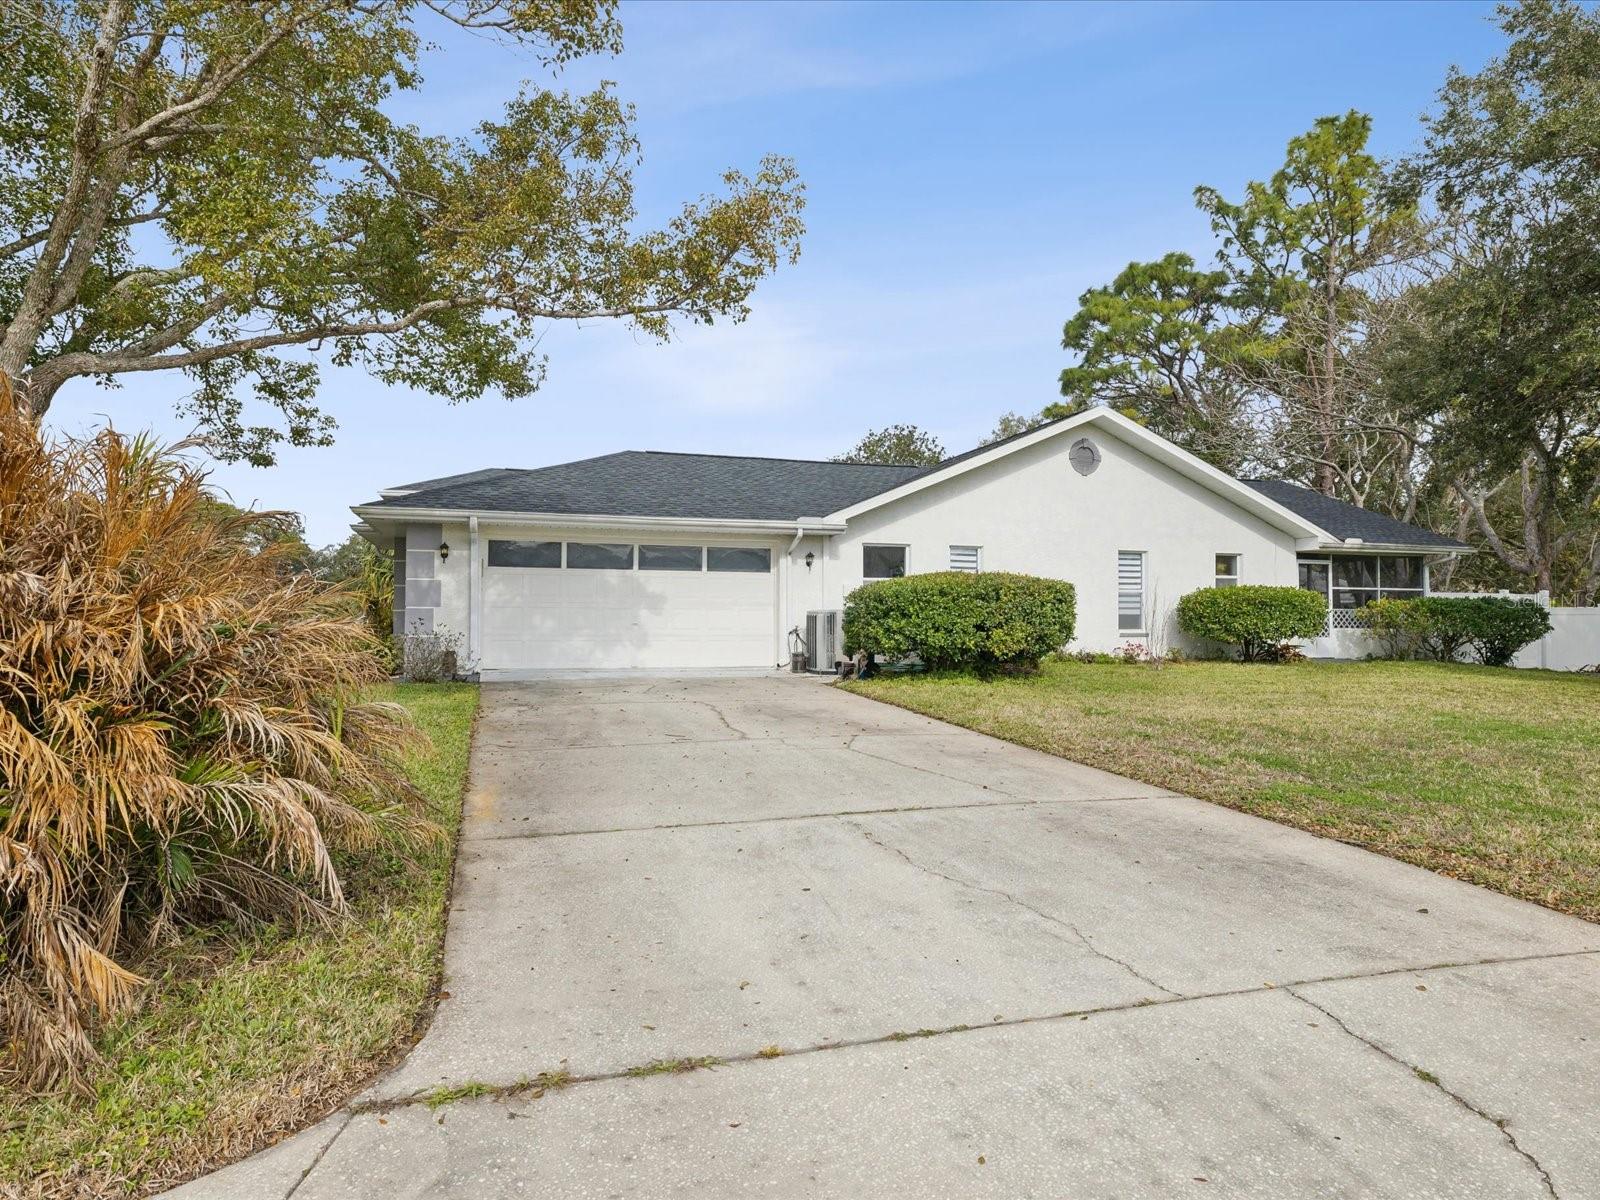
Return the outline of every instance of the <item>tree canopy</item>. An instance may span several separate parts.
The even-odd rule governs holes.
[[[938,464],[945,456],[945,451],[938,438],[912,424],[896,424],[879,429],[868,431],[852,449],[834,457],[829,461],[924,466]]]
[[[1079,298],[1079,309],[1063,328],[1062,347],[1080,355],[1076,364],[1063,369],[1058,380],[1066,403],[1047,410],[1051,417],[1070,415],[1071,410],[1096,402],[1106,403],[1181,445],[1226,466],[1237,466],[1248,457],[1248,448],[1239,442],[1247,428],[1240,415],[1245,392],[1222,370],[1213,354],[1228,303],[1228,271],[1199,269],[1190,255],[1175,251],[1152,263],[1133,262],[1107,286],[1088,289]]]
[[[1423,148],[1397,171],[1396,187],[1434,200],[1451,235],[1448,270],[1418,287],[1418,319],[1405,330],[1387,361],[1387,377],[1410,412],[1433,423],[1435,456],[1447,469],[1478,534],[1505,566],[1589,604],[1600,590],[1600,91],[1600,14],[1564,0],[1533,0],[1501,13],[1508,47],[1476,74],[1452,71],[1426,124]]]
[[[430,23],[446,22],[534,51],[549,69],[581,56],[618,52],[622,38],[611,0],[185,0],[5,0],[0,36],[0,165],[0,374],[36,416],[69,380],[180,370],[193,386],[183,404],[222,457],[269,463],[278,444],[326,444],[335,422],[318,403],[319,362],[361,365],[379,378],[461,401],[493,390],[517,398],[537,390],[546,372],[537,339],[549,322],[614,317],[664,339],[674,320],[742,319],[757,281],[798,254],[804,191],[789,160],[769,156],[750,174],[728,170],[717,193],[691,201],[659,229],[639,229],[632,176],[640,155],[629,109],[607,85],[581,96],[527,83],[469,137],[440,137],[389,118],[385,105],[396,93],[421,89],[420,57]]]
[[[1282,166],[1232,199],[1205,185],[1194,193],[1216,236],[1210,263],[1176,252],[1130,265],[1107,285],[1086,290],[1063,329],[1063,347],[1076,356],[1059,377],[1065,404],[1107,403],[1230,472],[1280,476],[1369,508],[1442,526],[1489,552],[1437,574],[1492,586],[1549,588],[1557,597],[1591,604],[1600,593],[1600,90],[1600,13],[1572,0],[1529,0],[1499,9],[1504,49],[1478,72],[1450,71],[1414,155],[1385,165],[1368,150],[1372,121],[1359,111],[1324,117],[1289,142]]]

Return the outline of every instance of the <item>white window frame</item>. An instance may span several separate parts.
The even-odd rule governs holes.
[[[1117,632],[1119,636],[1131,638],[1149,636],[1147,604],[1149,584],[1148,552],[1141,550],[1119,550],[1117,554],[1115,587]],[[1122,628],[1123,599],[1126,594],[1122,586],[1122,570],[1124,557],[1137,557],[1140,572],[1138,598],[1139,627],[1135,629]]]
[[[864,581],[876,581],[901,577],[902,576],[868,576],[865,572],[865,562],[867,549],[875,549],[897,548],[903,550],[903,576],[911,575],[911,562],[910,545],[906,543],[893,543],[875,542],[861,544],[862,560],[862,577]]]
[[[972,564],[971,573],[981,573],[983,569],[983,549],[982,545],[964,544],[950,544],[948,548],[948,569],[966,571],[966,567],[959,567],[955,565],[955,551],[972,551]]]
[[[1214,573],[1213,587],[1226,586],[1220,581],[1225,580],[1231,580],[1231,586],[1239,586],[1242,576],[1242,554],[1235,552],[1216,552],[1213,556],[1215,568],[1215,559],[1224,557],[1233,558],[1233,571],[1231,575]]]

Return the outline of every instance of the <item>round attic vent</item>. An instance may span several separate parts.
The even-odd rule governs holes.
[[[1101,461],[1101,453],[1092,441],[1087,438],[1080,438],[1071,445],[1069,452],[1069,460],[1074,470],[1081,475],[1088,476],[1096,470]]]

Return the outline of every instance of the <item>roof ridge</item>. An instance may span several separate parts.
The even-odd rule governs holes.
[[[783,456],[735,454],[708,452],[657,450],[627,450],[619,453],[645,454],[684,457],[732,459],[751,461],[801,463],[813,465],[846,466],[859,466],[908,470],[920,470],[925,469],[921,464],[867,463],[826,459],[795,458]]]

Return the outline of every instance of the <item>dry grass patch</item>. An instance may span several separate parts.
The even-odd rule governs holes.
[[[1162,668],[1051,662],[1035,677],[983,680],[968,675],[896,676],[846,684],[851,690],[1017,743],[1357,844],[1422,866],[1593,920],[1600,920],[1600,677],[1428,663],[1191,664]]]

